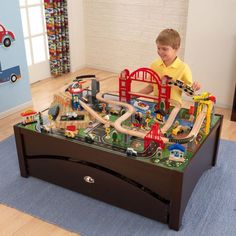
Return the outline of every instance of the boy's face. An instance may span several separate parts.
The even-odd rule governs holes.
[[[171,46],[165,45],[158,43],[157,44],[157,52],[160,57],[166,65],[170,65],[174,60],[176,58],[178,49],[173,49]]]

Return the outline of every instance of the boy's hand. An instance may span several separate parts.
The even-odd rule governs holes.
[[[192,89],[195,91],[198,91],[201,87],[200,83],[196,82],[195,81],[192,85]]]

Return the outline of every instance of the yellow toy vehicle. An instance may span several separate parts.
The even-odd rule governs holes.
[[[172,130],[172,134],[175,135],[177,135],[184,132],[183,127],[180,125],[177,126],[177,127]]]

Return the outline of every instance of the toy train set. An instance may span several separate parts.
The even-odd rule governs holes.
[[[32,117],[24,120],[22,124],[25,128],[29,128],[41,132],[51,133],[71,139],[85,142],[108,149],[116,150],[122,155],[135,158],[139,160],[156,164],[169,168],[176,168],[181,171],[187,165],[195,150],[208,134],[211,128],[217,121],[217,117],[214,116],[214,109],[215,97],[211,94],[206,92],[199,95],[194,95],[193,89],[179,80],[175,80],[166,76],[161,80],[155,72],[148,68],[141,68],[131,73],[127,70],[122,71],[119,78],[119,95],[112,95],[109,91],[101,92],[99,83],[94,75],[79,76],[64,91],[54,95],[54,98],[48,111],[48,119],[36,118],[40,122],[32,124]],[[170,92],[171,86],[176,86],[189,95],[193,96],[194,104],[188,109],[182,108],[181,104],[170,99]],[[154,97],[149,95],[139,94],[131,91],[131,85],[132,81],[136,81],[154,84],[158,86],[159,92],[158,96]],[[88,89],[88,80],[91,81],[91,89]],[[29,114],[38,116],[32,110]],[[142,101],[142,96],[146,99]]]

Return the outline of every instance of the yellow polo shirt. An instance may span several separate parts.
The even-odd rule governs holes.
[[[159,76],[161,78],[166,75],[167,75],[175,80],[177,80],[175,79],[181,80],[188,85],[191,86],[193,82],[192,79],[192,74],[190,69],[189,66],[177,57],[173,63],[169,66],[167,67],[161,59],[156,59],[151,65],[151,69],[155,71]],[[179,102],[182,103],[182,91],[177,87],[172,85],[171,90],[171,94],[170,98]],[[158,90],[156,85],[154,85],[154,95],[158,95]]]

